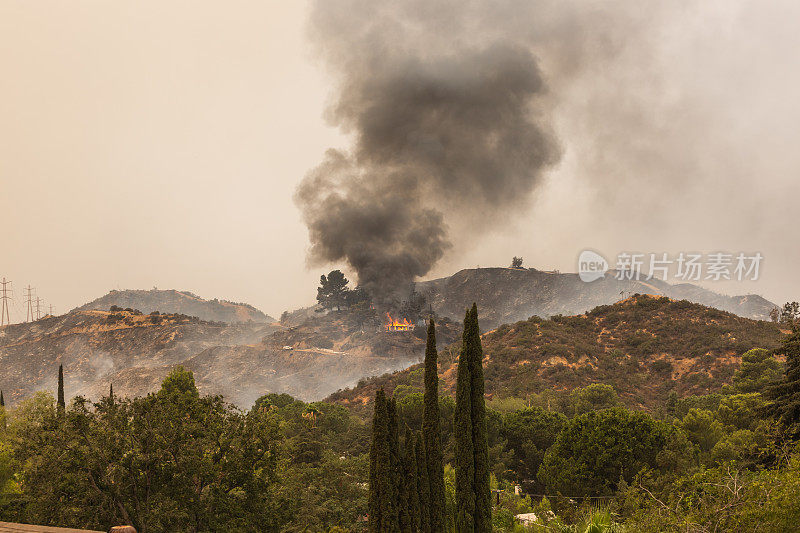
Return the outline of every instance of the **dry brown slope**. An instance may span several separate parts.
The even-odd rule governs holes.
[[[126,312],[78,311],[55,317],[47,317],[36,322],[6,326],[0,329],[0,386],[7,401],[13,402],[42,389],[55,390],[58,364],[63,364],[65,369],[65,385],[69,396],[80,394],[96,397],[98,384],[116,383],[120,390],[136,390],[136,381],[127,382],[118,375],[131,368],[150,369],[175,365],[209,347],[256,342],[271,330],[263,324],[229,324],[206,322],[196,318],[182,315],[165,315],[153,316]]]
[[[598,307],[588,313],[576,316],[559,316],[544,320],[536,317],[501,327],[483,336],[486,388],[488,397],[524,396],[550,389],[567,391],[593,383],[607,383],[614,386],[628,405],[647,408],[657,407],[672,390],[682,395],[712,392],[729,383],[740,362],[741,354],[754,347],[772,348],[777,346],[784,334],[776,324],[752,320],[689,302],[649,296],[637,296],[616,304]],[[370,401],[379,386],[390,392],[399,384],[420,388],[420,374],[415,366],[405,371],[365,381],[356,388],[333,395],[329,399],[348,405],[361,406]],[[440,352],[440,376],[444,393],[454,393],[458,346],[454,343]]]
[[[59,317],[51,317],[32,323],[0,328],[0,386],[9,402],[15,402],[39,390],[55,390],[58,364],[64,364],[67,396],[84,395],[94,400],[106,394],[112,383],[116,394],[124,396],[144,395],[156,389],[171,369],[180,364],[194,371],[201,392],[224,395],[226,400],[248,408],[257,397],[269,392],[284,392],[305,400],[319,400],[343,387],[355,385],[359,379],[405,368],[419,361],[424,349],[424,340],[411,332],[389,333],[379,326],[363,327],[347,312],[315,317],[296,327],[286,328],[251,323],[229,324],[208,322],[182,315],[146,315],[129,312],[78,311]]]

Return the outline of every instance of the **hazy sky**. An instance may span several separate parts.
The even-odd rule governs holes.
[[[291,197],[303,176],[320,162],[327,147],[348,148],[350,139],[327,124],[323,113],[334,92],[333,83],[310,47],[307,21],[310,4],[302,1],[56,1],[0,0],[0,274],[14,281],[16,319],[24,319],[23,286],[29,284],[61,313],[116,288],[175,288],[253,304],[273,315],[312,302],[320,269],[306,269],[307,233]],[[800,197],[800,36],[796,30],[800,7],[796,2],[676,2],[665,8],[632,0],[625,2],[543,2],[542,16],[530,21],[509,18],[509,32],[527,31],[549,89],[549,117],[563,150],[562,161],[548,175],[529,209],[513,214],[499,231],[467,246],[461,237],[430,275],[445,275],[464,267],[506,265],[512,255],[522,255],[529,266],[573,272],[578,253],[588,246],[613,258],[618,252],[759,251],[766,257],[758,284],[706,285],[730,293],[758,292],[777,302],[800,298],[797,202]],[[499,18],[506,17],[502,0],[494,0]],[[441,1],[454,10],[458,2]]]

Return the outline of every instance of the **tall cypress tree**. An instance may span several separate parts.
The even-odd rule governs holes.
[[[471,311],[472,318],[469,339],[469,345],[471,366],[472,391],[471,395],[472,405],[472,423],[475,460],[475,531],[482,533],[492,531],[492,513],[489,459],[488,455],[488,440],[484,391],[483,354],[479,328],[477,307],[474,302]]]
[[[389,455],[386,469],[387,473],[386,478],[388,483],[387,492],[386,491],[388,504],[386,513],[384,514],[385,520],[386,532],[392,533],[401,531],[400,526],[400,516],[402,510],[400,504],[402,477],[400,473],[399,440],[399,432],[396,400],[393,398],[387,401],[388,423],[387,421],[388,433],[388,443]]]
[[[375,396],[372,434],[372,441],[370,451],[369,491],[368,502],[369,532],[374,533],[381,533],[384,521],[382,512],[383,508],[382,502],[386,491],[385,467],[388,456],[388,428],[387,405],[384,391],[380,388]]]
[[[0,407],[4,407],[5,405],[3,394],[3,392],[4,391],[0,390]]]
[[[389,413],[390,415],[390,447],[392,451],[392,467],[393,485],[396,491],[396,502],[398,517],[398,524],[401,531],[405,532],[410,530],[411,518],[409,508],[409,502],[408,485],[405,473],[403,452],[400,447],[399,438],[399,425],[396,400],[393,397],[390,401]]]
[[[444,531],[445,513],[445,497],[443,463],[443,456],[441,440],[439,399],[438,388],[438,355],[436,346],[435,325],[432,317],[428,326],[425,358],[424,383],[423,434],[429,486],[430,524],[430,530],[435,532]]]
[[[457,369],[456,402],[454,417],[456,482],[455,487],[456,495],[456,532],[461,533],[471,533],[475,531],[474,524],[475,502],[474,474],[475,470],[472,421],[471,411],[472,407],[472,384],[470,354],[467,349],[469,339],[468,335],[471,328],[471,311],[467,311],[465,318],[461,352],[459,358]]]
[[[59,365],[58,378],[57,407],[59,414],[63,414],[65,410],[64,382],[63,377],[63,365],[61,364]]]
[[[478,323],[477,307],[474,303],[465,316],[462,348],[458,363],[455,422],[456,442],[456,528],[459,533],[465,532],[487,533],[492,531],[491,514],[491,498],[489,477],[488,446],[486,423],[482,361],[483,356]]]
[[[427,461],[426,459],[424,439],[422,434],[418,434],[414,444],[417,473],[417,485],[419,504],[419,531],[422,533],[429,533],[433,532],[430,521],[430,509],[431,505],[430,490],[430,483],[428,477],[428,471],[426,467]]]
[[[417,442],[410,428],[406,427],[404,449],[403,471],[406,482],[407,500],[407,509],[409,518],[408,531],[414,532],[418,532],[420,527],[420,505],[418,487],[418,478],[415,443]]]

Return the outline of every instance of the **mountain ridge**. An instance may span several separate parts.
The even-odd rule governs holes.
[[[592,282],[582,282],[577,274],[542,271],[535,269],[491,267],[489,268],[463,269],[450,276],[416,283],[415,290],[426,297],[436,314],[458,319],[463,316],[464,310],[474,302],[478,304],[481,323],[488,331],[504,323],[510,323],[536,316],[544,318],[556,315],[575,315],[584,313],[600,305],[607,305],[622,299],[621,294],[650,294],[669,297],[678,300],[687,300],[756,320],[767,320],[775,304],[758,295],[728,296],[688,283],[674,285],[655,278],[647,281],[619,280],[610,275]]]
[[[173,289],[161,290],[127,289],[123,290],[113,290],[101,297],[73,309],[74,311],[91,310],[89,309],[108,311],[112,306],[135,309],[147,314],[156,311],[163,313],[183,314],[197,317],[203,320],[232,323],[250,321],[264,323],[272,323],[276,320],[249,304],[216,299],[206,300],[189,291],[181,291]]]

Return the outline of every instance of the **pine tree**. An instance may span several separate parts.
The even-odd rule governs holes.
[[[418,478],[415,443],[417,442],[410,428],[406,427],[404,453],[403,468],[404,476],[406,481],[407,501],[407,509],[409,518],[408,531],[414,532],[418,532],[420,527],[420,505],[418,487]]]
[[[455,422],[456,442],[456,528],[458,532],[485,533],[492,531],[490,479],[484,393],[484,381],[482,363],[483,356],[478,323],[477,307],[475,303],[465,316],[462,350],[458,361]]]
[[[65,410],[64,380],[63,379],[63,365],[59,364],[58,380],[57,403],[57,407],[59,414],[63,414]]]
[[[434,321],[431,317],[428,328],[425,357],[424,384],[423,433],[425,453],[427,462],[427,476],[429,484],[430,531],[444,531],[445,513],[445,498],[442,445],[441,441],[440,418],[438,387],[438,355],[436,346],[435,325]]]
[[[430,496],[430,483],[428,477],[428,471],[425,465],[427,464],[424,439],[422,434],[418,434],[414,444],[417,473],[417,485],[419,504],[419,531],[422,533],[430,533],[434,531],[431,527],[430,518],[431,499]]]
[[[785,375],[782,381],[768,389],[767,396],[773,401],[770,407],[772,413],[780,422],[787,437],[795,440],[800,438],[800,329],[795,329],[791,335],[783,340],[782,346],[775,352],[785,356]]]

